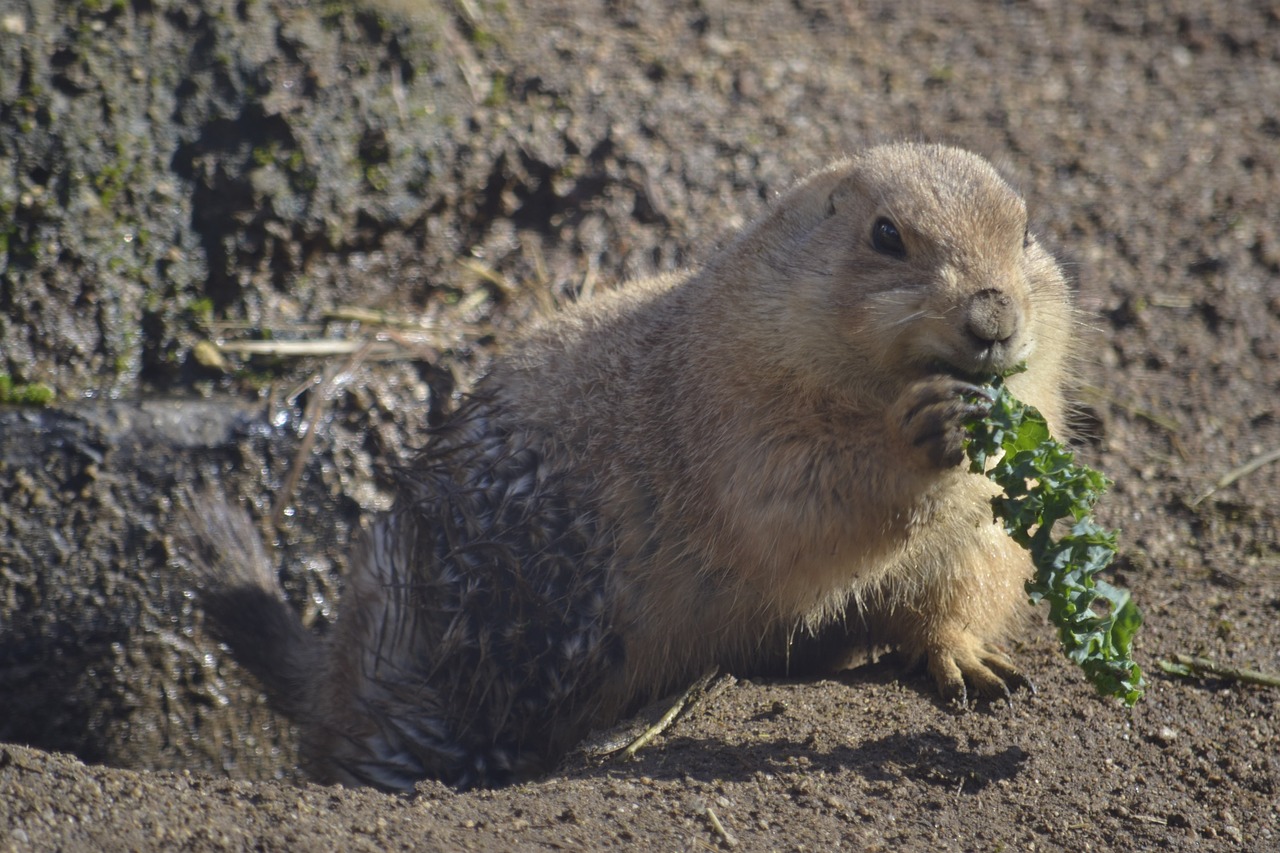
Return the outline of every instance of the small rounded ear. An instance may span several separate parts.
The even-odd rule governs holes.
[[[847,211],[853,207],[858,196],[855,178],[850,175],[844,175],[831,188],[827,197],[826,216],[831,217],[838,213]]]
[[[858,203],[853,192],[854,186],[846,166],[838,166],[814,173],[776,200],[767,216],[758,222],[751,232],[758,239],[769,241],[781,241],[784,254],[793,251],[797,241],[811,239],[823,232],[836,217],[849,215]]]

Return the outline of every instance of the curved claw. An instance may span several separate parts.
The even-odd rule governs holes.
[[[912,384],[895,403],[890,413],[890,420],[907,445],[915,449],[932,467],[945,469],[957,466],[963,461],[963,448],[966,435],[964,424],[983,418],[989,413],[994,399],[990,392],[980,386],[948,376],[933,376]]]
[[[1027,689],[1033,696],[1036,692],[1034,685],[1012,662],[1005,653],[973,640],[948,646],[937,646],[928,650],[928,669],[935,679],[942,699],[949,705],[967,709],[970,684],[979,697],[989,700],[1003,700],[1011,706],[1015,689]]]

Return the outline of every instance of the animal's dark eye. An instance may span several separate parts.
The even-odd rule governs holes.
[[[887,218],[879,218],[874,222],[871,235],[873,248],[878,252],[901,260],[906,257],[907,251],[901,235],[896,225]]]

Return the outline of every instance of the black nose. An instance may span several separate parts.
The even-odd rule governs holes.
[[[972,295],[966,310],[965,328],[971,335],[984,342],[996,343],[1007,341],[1018,332],[1019,318],[1017,307],[1012,297],[1000,290],[993,288],[989,288]]]

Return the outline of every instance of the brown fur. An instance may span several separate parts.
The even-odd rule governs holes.
[[[304,704],[312,753],[324,778],[400,787],[423,774],[462,784],[502,782],[544,769],[590,726],[610,723],[635,702],[687,682],[711,665],[754,666],[783,655],[786,638],[844,619],[926,661],[945,697],[963,701],[966,683],[995,696],[1024,681],[996,646],[1024,612],[1029,560],[991,521],[989,483],[961,466],[961,422],[977,414],[970,378],[1028,364],[1008,385],[1062,433],[1074,316],[1067,287],[1054,261],[1026,231],[1026,204],[983,159],[941,146],[893,145],[841,160],[803,180],[701,270],[637,282],[546,318],[500,359],[469,406],[418,464],[431,475],[405,483],[395,513],[377,524],[355,562],[338,629],[324,652],[289,651],[289,660],[319,660]],[[505,590],[437,614],[459,571],[469,578],[462,587]],[[414,716],[441,738],[387,731]],[[492,540],[495,557],[468,563],[466,547]],[[873,236],[882,219],[895,225],[901,241]],[[554,635],[564,651],[564,663],[542,646],[544,635]],[[535,692],[524,671],[546,667]],[[523,514],[495,522],[496,504]]]

